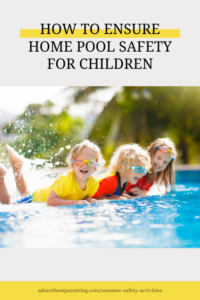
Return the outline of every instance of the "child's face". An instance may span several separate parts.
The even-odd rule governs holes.
[[[138,173],[133,170],[130,168],[126,170],[123,177],[127,180],[126,181],[130,182],[132,184],[136,184],[138,180],[144,176],[146,175],[142,172],[143,173]]]
[[[159,150],[157,150],[152,160],[152,165],[154,172],[159,172],[165,169],[171,160],[172,159],[169,153],[165,153]]]
[[[72,166],[75,177],[81,180],[86,180],[93,174],[96,169],[96,167],[91,167],[86,163],[83,165],[76,165],[75,162]],[[93,150],[87,147],[84,147],[81,152],[79,156],[75,158],[81,158],[85,160],[95,160],[96,162],[97,155]]]

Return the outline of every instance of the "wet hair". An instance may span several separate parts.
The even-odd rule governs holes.
[[[82,151],[84,147],[86,147],[90,149],[96,153],[96,160],[99,164],[99,166],[103,166],[105,163],[105,161],[101,153],[101,151],[99,147],[97,145],[90,141],[86,139],[84,140],[71,149],[70,154],[67,156],[66,161],[69,166],[72,166],[72,161],[76,159],[80,154]]]
[[[121,173],[122,174],[132,166],[140,166],[148,170],[150,170],[151,166],[151,160],[149,155],[147,151],[137,144],[126,144],[117,148],[114,153],[111,159],[109,167],[110,171],[117,172]]]
[[[168,190],[167,189],[169,183],[171,185],[172,193],[173,193],[175,187],[174,170],[174,160],[173,160],[170,161],[164,170],[157,172],[153,172],[153,166],[152,168],[153,178],[153,182],[156,183],[160,184],[164,184],[166,192],[166,194],[168,194]],[[176,159],[177,152],[174,144],[171,139],[167,138],[160,138],[158,139],[157,139],[152,143],[150,145],[147,149],[149,153],[152,160],[154,156],[158,150],[157,147],[161,146],[165,146],[169,149],[173,151],[175,153],[175,157]],[[152,176],[149,173],[145,176],[147,176],[147,181],[151,181],[150,177]]]

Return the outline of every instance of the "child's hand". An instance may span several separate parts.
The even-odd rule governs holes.
[[[90,203],[98,203],[99,201],[91,197],[87,196],[88,197],[83,198]]]
[[[139,189],[138,187],[134,187],[130,189],[129,192],[129,193],[133,193],[133,195],[138,197],[142,197],[146,196],[147,192],[147,190],[145,189]]]
[[[123,193],[122,198],[123,196],[124,200],[128,199],[132,199],[136,196],[129,195],[125,193]]]

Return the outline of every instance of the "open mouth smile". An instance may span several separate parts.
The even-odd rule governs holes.
[[[81,170],[79,171],[83,174],[87,174],[88,172],[88,170]]]

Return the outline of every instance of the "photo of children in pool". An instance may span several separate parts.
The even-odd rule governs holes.
[[[200,224],[200,203],[199,132],[200,132],[198,103],[200,95],[200,87],[55,87],[55,94],[39,100],[37,87],[24,88],[27,92],[25,100],[20,89],[9,87],[0,88],[1,99],[7,94],[18,96],[21,104],[17,109],[10,97],[10,105],[0,107],[1,124],[0,139],[0,202],[1,232],[0,247],[51,248],[78,248],[82,247],[105,248],[200,248],[199,234]],[[29,100],[29,95],[35,94],[36,100]],[[41,94],[46,88],[40,87]],[[47,233],[51,230],[51,236]]]

